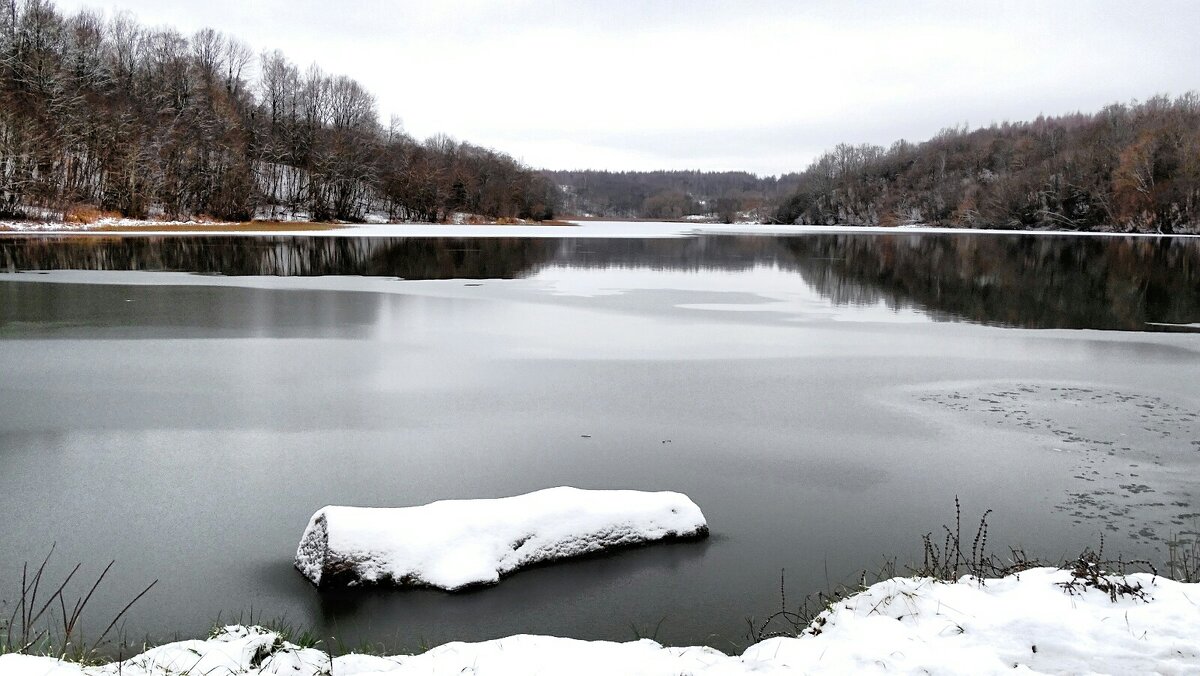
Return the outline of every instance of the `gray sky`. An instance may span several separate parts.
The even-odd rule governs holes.
[[[187,33],[206,26],[240,37],[258,51],[278,48],[303,67],[315,61],[327,71],[353,76],[377,96],[381,118],[399,114],[409,132],[420,138],[439,132],[507,152],[533,166],[551,168],[748,170],[765,174],[802,170],[817,154],[841,141],[889,144],[896,139],[924,140],[945,126],[1024,120],[1045,114],[1095,110],[1108,103],[1200,89],[1200,0],[835,1],[744,1],[574,2],[534,0],[56,0],[64,12],[87,6],[105,11],[130,10],[146,25],[169,24]]]

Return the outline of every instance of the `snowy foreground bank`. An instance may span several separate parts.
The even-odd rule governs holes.
[[[560,487],[508,498],[441,501],[418,507],[394,508],[325,507],[313,515],[301,539],[294,566],[317,586],[387,583],[400,585],[431,586],[449,590],[498,582],[501,576],[526,566],[661,540],[699,538],[709,533],[702,511],[686,496],[679,493],[620,490],[588,490]]]
[[[208,640],[171,643],[120,663],[85,668],[46,657],[0,656],[0,674],[7,676],[185,676],[247,674],[363,676],[368,674],[411,675],[623,674],[706,675],[821,673],[1092,673],[1195,673],[1200,670],[1200,584],[1184,584],[1140,573],[1123,579],[1144,589],[1144,599],[1125,595],[1111,600],[1108,592],[1078,584],[1074,592],[1061,586],[1075,580],[1069,571],[1042,567],[996,580],[941,583],[926,578],[896,578],[879,583],[836,604],[815,621],[816,635],[770,639],[750,647],[740,656],[729,656],[707,647],[671,648],[646,640],[625,643],[593,642],[524,634],[481,643],[448,643],[417,656],[384,657],[349,655],[332,658],[321,650],[300,648],[261,628],[227,627]]]

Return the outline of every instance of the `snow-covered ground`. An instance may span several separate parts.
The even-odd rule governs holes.
[[[620,490],[587,490],[559,487],[507,498],[440,501],[417,507],[395,508],[325,507],[314,514],[300,541],[294,565],[316,585],[374,583],[439,587],[448,590],[498,582],[501,576],[528,565],[596,553],[613,548],[673,538],[701,537],[709,533],[702,511],[686,496],[679,493]]]
[[[194,226],[198,229],[227,227],[234,224],[225,222],[186,220],[144,220],[124,218],[103,217],[89,223],[69,222],[49,220],[43,221],[0,221],[0,232],[6,231],[28,233],[48,232],[57,233],[84,232],[114,228],[134,228],[152,230],[162,227]]]
[[[967,577],[953,584],[922,578],[896,578],[880,582],[831,606],[798,638],[771,638],[750,647],[737,657],[706,647],[665,647],[647,639],[625,643],[593,642],[545,636],[518,635],[479,643],[448,643],[420,655],[386,657],[351,655],[332,657],[318,649],[301,648],[264,629],[231,626],[205,641],[184,641],[155,648],[123,662],[85,668],[50,657],[0,656],[0,673],[9,676],[223,676],[245,674],[437,676],[444,675],[610,674],[677,675],[905,673],[909,674],[1118,674],[1141,673],[1183,674],[1200,672],[1200,584],[1184,584],[1140,573],[1116,579],[1142,588],[1141,594],[1111,597],[1107,591],[1084,585],[1067,570],[1040,568],[985,582]]]
[[[680,237],[711,234],[799,235],[804,234],[994,234],[1147,237],[1169,236],[1150,233],[1126,233],[963,229],[922,226],[902,226],[898,227],[781,225],[754,223],[719,224],[715,223],[623,221],[581,221],[563,225],[519,224],[515,225],[390,223],[329,224],[328,228],[313,228],[322,224],[294,222],[306,228],[293,230],[273,228],[264,223],[262,231],[231,223],[210,223],[163,221],[136,221],[128,219],[102,219],[87,225],[75,224],[26,222],[0,222],[0,232],[37,233],[88,233],[104,227],[110,228],[98,232],[112,236],[114,226],[123,235],[187,235],[387,237],[503,237],[588,238],[592,237],[645,238]],[[1196,238],[1200,235],[1168,235],[1172,237]],[[194,229],[178,227],[194,225]]]

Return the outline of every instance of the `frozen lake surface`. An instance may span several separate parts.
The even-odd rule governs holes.
[[[93,576],[112,558],[118,562],[92,612],[106,620],[151,580],[161,581],[128,617],[126,635],[159,639],[205,634],[214,621],[287,619],[350,645],[383,641],[392,650],[525,633],[622,640],[655,631],[660,642],[735,650],[748,644],[745,619],[777,610],[782,568],[790,600],[850,580],[890,558],[919,559],[921,535],[952,521],[955,494],[969,523],[991,507],[991,542],[1051,558],[1069,556],[1105,537],[1106,552],[1163,561],[1169,536],[1194,530],[1200,510],[1200,332],[1200,242],[1194,239],[810,232],[802,234],[590,238],[60,237],[0,238],[0,300],[0,599],[12,599],[23,561],[39,560],[54,542],[60,570],[81,560]],[[494,588],[454,595],[428,590],[317,591],[291,566],[297,538],[315,510],[325,505],[410,506],[441,499],[498,497],[558,486],[680,491],[702,505],[712,537],[524,571]]]

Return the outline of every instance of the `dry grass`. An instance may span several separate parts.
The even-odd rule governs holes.
[[[109,563],[90,586],[85,594],[69,598],[68,586],[83,565],[77,563],[56,586],[47,576],[47,566],[54,552],[53,546],[40,565],[31,569],[27,563],[22,566],[19,594],[11,614],[5,618],[0,615],[0,654],[14,653],[21,654],[51,655],[81,663],[102,663],[100,650],[110,634],[130,608],[156,585],[158,580],[151,583],[129,601],[94,641],[84,638],[80,621],[91,599],[116,562]],[[51,594],[43,600],[38,594],[44,590]],[[118,642],[124,647],[123,639]]]
[[[1200,536],[1200,525],[1194,523],[1190,530],[1182,534],[1173,534],[1167,543],[1169,553],[1168,570],[1169,577],[1176,580],[1189,583],[1200,582]]]
[[[86,225],[94,223],[103,218],[120,218],[122,215],[116,212],[104,211],[90,205],[74,205],[66,210],[63,217],[63,223],[72,224]]]

